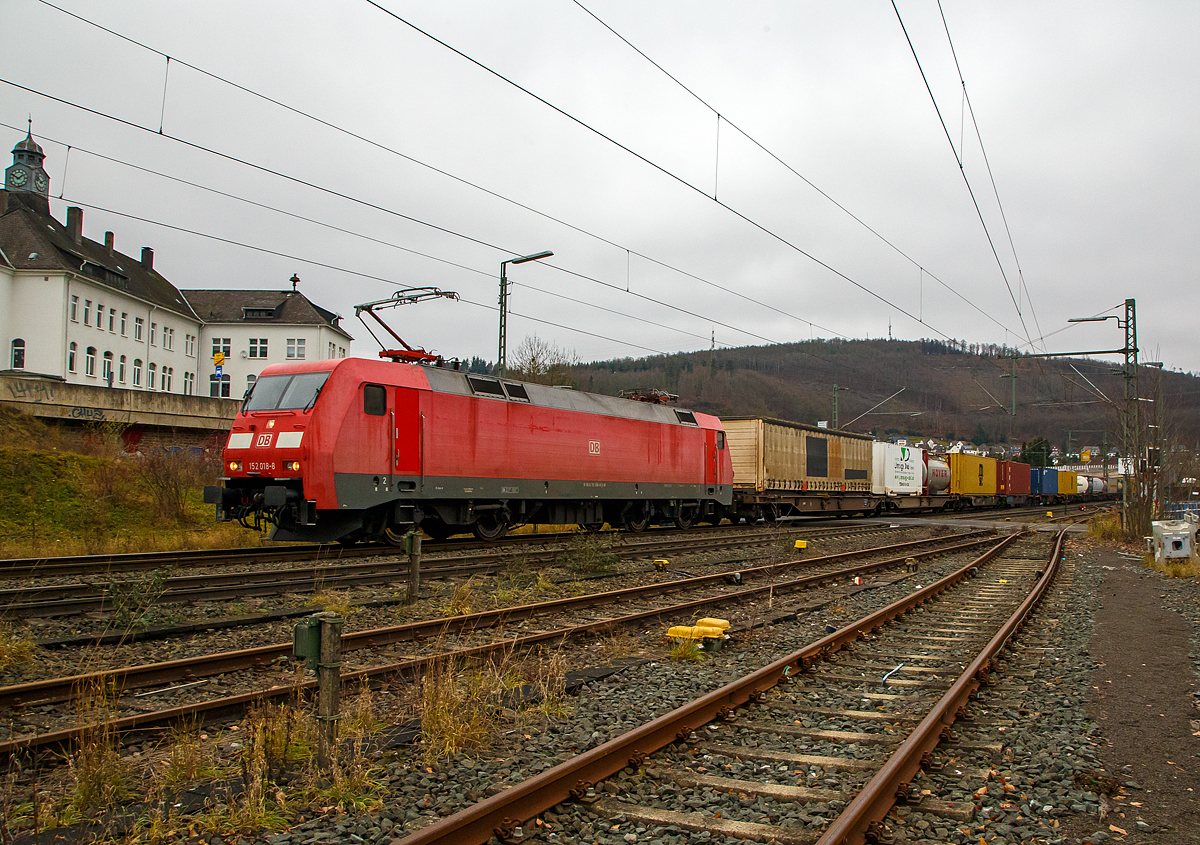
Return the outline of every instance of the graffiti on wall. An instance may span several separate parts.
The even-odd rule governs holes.
[[[18,380],[8,383],[7,388],[13,400],[38,403],[45,401],[54,401],[54,385],[45,382],[37,381]]]

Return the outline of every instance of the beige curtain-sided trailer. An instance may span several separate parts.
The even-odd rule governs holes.
[[[759,493],[782,492],[871,492],[872,442],[870,437],[825,429],[781,420],[739,417],[722,419],[733,464],[735,488],[748,489]]]

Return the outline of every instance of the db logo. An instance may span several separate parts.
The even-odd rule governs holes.
[[[271,445],[272,437],[272,433],[263,433],[258,435],[256,443],[256,447],[268,447]]]
[[[589,454],[594,455],[599,455],[601,450],[600,449],[600,441],[594,440],[589,440]]]

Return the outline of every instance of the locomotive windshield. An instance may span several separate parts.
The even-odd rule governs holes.
[[[258,378],[245,400],[242,410],[246,412],[280,410],[307,409],[312,406],[328,376],[329,372],[303,373],[266,376]]]

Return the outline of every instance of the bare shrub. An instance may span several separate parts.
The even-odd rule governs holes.
[[[507,373],[512,378],[549,385],[573,385],[571,369],[579,364],[579,358],[576,350],[561,348],[551,342],[540,339],[537,335],[531,335],[526,337],[514,351]]]
[[[150,493],[157,515],[161,518],[178,524],[186,521],[186,492],[199,481],[200,469],[196,460],[182,450],[159,450],[145,457],[141,469],[141,482]]]

